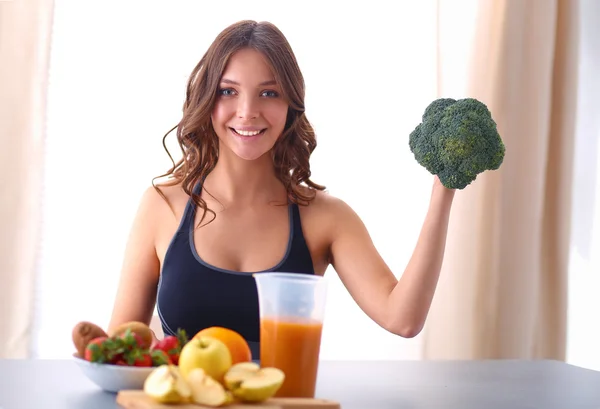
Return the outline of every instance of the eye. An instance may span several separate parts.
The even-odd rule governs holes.
[[[229,88],[225,88],[223,89],[219,89],[218,94],[222,96],[229,96],[233,95],[235,91],[233,89]]]
[[[263,96],[269,98],[275,98],[279,96],[279,94],[275,91],[269,90],[261,92],[261,96]]]

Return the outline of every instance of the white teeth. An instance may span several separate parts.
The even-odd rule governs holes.
[[[243,136],[254,136],[259,134],[263,131],[246,131],[234,129],[236,133],[237,133]]]

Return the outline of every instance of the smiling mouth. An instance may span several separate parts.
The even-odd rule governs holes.
[[[241,130],[237,130],[234,128],[229,128],[233,133],[239,136],[244,137],[251,137],[261,135],[265,133],[266,132],[266,128],[261,130],[249,131]]]

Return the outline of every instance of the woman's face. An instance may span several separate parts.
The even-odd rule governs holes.
[[[261,53],[251,49],[243,49],[232,55],[221,78],[217,99],[212,112],[212,121],[213,127],[220,141],[220,151],[228,149],[240,158],[247,160],[255,160],[270,151],[284,130],[288,108],[287,102],[283,99],[280,85],[276,83],[270,67]]]

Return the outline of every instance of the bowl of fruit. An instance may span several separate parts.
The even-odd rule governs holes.
[[[81,322],[73,329],[73,341],[77,349],[74,358],[86,377],[105,391],[117,393],[116,402],[125,407],[151,407],[155,403],[189,403],[219,408],[233,402],[256,403],[272,399],[284,382],[285,374],[279,368],[263,367],[253,361],[249,345],[239,333],[227,328],[213,327],[201,330],[189,340],[184,330],[179,330],[177,336],[167,336],[153,345],[154,337],[148,326],[139,322],[126,323],[108,334],[100,327],[89,322]]]
[[[177,365],[180,351],[187,341],[186,333],[181,330],[177,336],[168,336],[153,345],[153,334],[148,326],[139,322],[129,322],[120,326],[109,334],[97,325],[90,322],[85,321],[79,323],[74,327],[72,336],[76,351],[73,355],[74,360],[86,377],[102,389],[106,391],[115,393],[121,390],[139,390],[143,389],[145,381],[152,371],[162,365]]]

